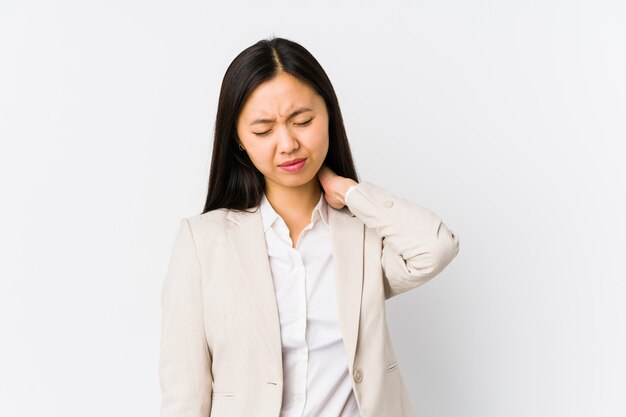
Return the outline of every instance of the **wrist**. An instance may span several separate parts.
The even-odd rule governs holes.
[[[350,179],[347,183],[347,184],[342,195],[342,199],[345,206],[346,202],[350,193],[354,191],[354,189],[359,183],[355,181]]]

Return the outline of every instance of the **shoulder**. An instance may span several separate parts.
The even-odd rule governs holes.
[[[219,237],[228,227],[229,222],[227,218],[229,209],[222,208],[203,213],[197,214],[181,218],[181,222],[187,222],[194,238],[198,242],[207,242],[210,237]]]
[[[186,229],[192,240],[198,255],[200,255],[200,261],[203,268],[206,267],[204,258],[216,252],[216,248],[220,247],[227,238],[228,221],[227,217],[229,209],[222,208],[199,214],[179,218],[180,226],[181,230]]]
[[[191,227],[198,227],[207,224],[226,224],[228,212],[229,210],[225,208],[221,208],[215,210],[186,217]]]
[[[192,215],[185,218],[188,221],[191,228],[199,230],[209,227],[213,230],[217,230],[228,227],[230,223],[228,219],[229,209],[225,208],[220,208],[203,213]]]

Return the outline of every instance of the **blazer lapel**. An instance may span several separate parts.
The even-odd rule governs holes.
[[[282,357],[280,324],[272,275],[268,255],[260,209],[258,208],[253,212],[244,212],[229,210],[227,218],[235,224],[228,232],[232,248],[237,257],[238,263],[241,268],[241,289],[246,294],[257,323],[261,330],[262,335],[270,357],[274,364],[275,369],[282,369]]]
[[[329,224],[331,229],[337,300],[340,323],[350,371],[352,370],[354,362],[359,331],[361,305],[363,284],[363,276],[364,224],[346,207],[338,210],[329,207]]]
[[[263,227],[261,212],[258,208],[254,211],[248,212],[229,210],[227,217],[235,225],[227,230],[230,242],[241,269],[241,287],[256,314],[255,319],[263,335],[264,343],[275,366],[282,368],[282,353],[279,315]],[[338,210],[328,206],[329,224],[331,232],[334,269],[339,318],[348,360],[351,369],[354,362],[358,336],[363,282],[364,224],[346,207]]]

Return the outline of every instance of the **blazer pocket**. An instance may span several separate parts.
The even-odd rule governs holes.
[[[235,397],[235,393],[233,392],[226,392],[212,391],[211,397],[213,398],[211,399],[222,398],[233,398]]]
[[[218,392],[212,391],[212,400],[211,409],[209,415],[212,417],[234,417],[242,415],[239,402],[238,402],[234,392],[216,391]]]
[[[396,361],[389,364],[388,364],[387,368],[387,372],[393,372],[397,370],[398,368],[398,362]]]

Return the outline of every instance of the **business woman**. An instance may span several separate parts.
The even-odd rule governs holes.
[[[285,38],[264,39],[242,51],[229,66],[224,77],[218,105],[207,199],[203,213],[181,219],[162,290],[162,330],[160,355],[161,417],[358,417],[402,417],[415,416],[390,339],[385,314],[385,300],[423,284],[441,272],[459,252],[459,238],[438,215],[375,184],[358,180],[335,91],[324,70],[306,48]]]

